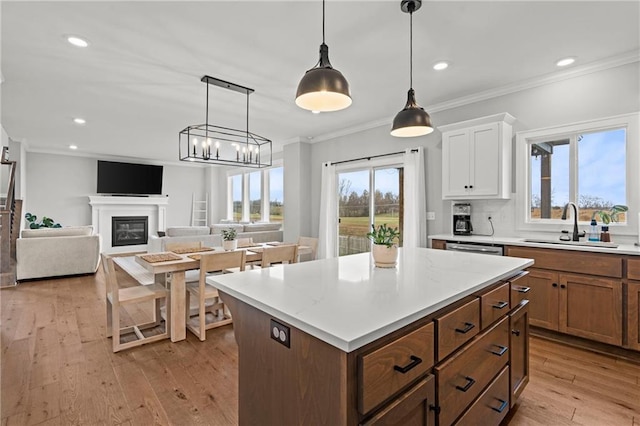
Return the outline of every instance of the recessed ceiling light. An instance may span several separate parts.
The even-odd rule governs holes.
[[[314,114],[320,114],[321,111],[315,110],[310,111]]]
[[[568,57],[559,60],[556,62],[556,66],[561,67],[567,66],[572,64],[575,62],[575,58],[573,57]]]
[[[75,124],[82,125],[86,124],[86,120],[81,118],[74,118],[73,120]]]
[[[66,38],[69,43],[77,47],[86,47],[90,44],[86,40],[77,36],[67,36]]]
[[[78,148],[78,146],[76,145],[69,145],[69,149],[73,150],[77,150]]]
[[[434,64],[433,67],[434,70],[443,70],[449,67],[449,63],[445,61],[441,61]]]

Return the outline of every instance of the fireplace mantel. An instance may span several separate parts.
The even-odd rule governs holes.
[[[111,253],[122,251],[132,251],[147,250],[147,245],[140,245],[121,247],[112,247],[111,235],[112,235],[111,225],[113,216],[148,216],[149,235],[154,235],[158,231],[165,231],[166,227],[166,209],[169,203],[169,197],[138,197],[116,196],[89,196],[89,203],[92,209],[92,224],[96,232],[102,236],[102,244],[101,251]]]

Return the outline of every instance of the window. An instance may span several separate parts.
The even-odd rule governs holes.
[[[597,210],[607,210],[617,204],[628,205],[631,211],[638,211],[640,184],[638,169],[638,144],[630,142],[637,139],[637,113],[613,118],[547,129],[517,133],[517,169],[525,172],[518,173],[516,193],[518,216],[518,224],[521,229],[556,230],[566,227],[566,223],[561,220],[562,210],[567,203],[572,202],[578,206],[580,224],[588,225]],[[615,227],[637,228],[637,222],[629,215],[621,214]]]
[[[283,167],[269,169],[269,222],[283,222],[284,206],[284,180]]]
[[[250,217],[251,222],[261,221],[261,194],[262,190],[261,181],[261,171],[257,171],[252,173],[248,174],[249,180],[249,195]]]
[[[228,176],[228,217],[236,221],[250,221],[255,222],[260,221],[283,222],[284,197],[283,184],[283,167],[276,167],[270,169],[248,172]]]

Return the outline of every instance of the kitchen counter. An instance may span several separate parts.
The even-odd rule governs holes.
[[[336,258],[209,277],[207,282],[230,296],[282,321],[347,353],[366,345],[477,291],[532,265],[534,261],[527,259],[493,256],[478,256],[469,254],[420,248],[416,249],[400,249],[398,267],[389,269],[374,268],[370,252]]]
[[[480,236],[476,235],[466,236],[462,235],[442,234],[428,235],[429,240],[442,240],[472,243],[503,245],[520,246],[565,250],[583,251],[588,252],[596,252],[606,254],[640,255],[640,247],[630,244],[619,244],[616,248],[584,245],[575,245],[559,243],[555,244],[549,243],[524,241],[527,239],[533,239],[536,237],[526,237]],[[548,238],[539,238],[542,240]]]

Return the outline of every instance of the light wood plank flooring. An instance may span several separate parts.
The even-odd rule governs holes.
[[[29,282],[14,288],[0,290],[1,384],[1,425],[230,425],[237,424],[237,349],[231,325],[208,331],[206,342],[201,342],[188,332],[186,341],[175,343],[165,341],[113,354],[105,332],[104,282],[100,270],[96,275]],[[518,409],[509,420],[510,425],[617,425],[640,426],[640,365],[533,337],[531,341],[531,380],[519,401]],[[146,315],[143,309],[130,315]]]

